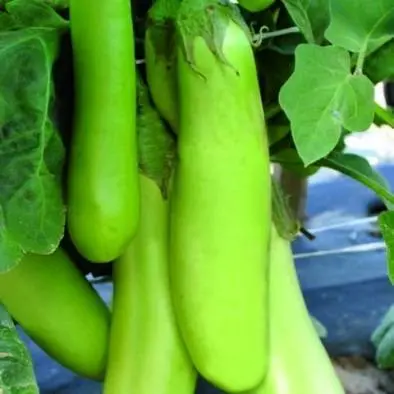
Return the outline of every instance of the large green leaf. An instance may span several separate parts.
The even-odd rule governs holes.
[[[16,329],[10,316],[0,303],[0,394],[38,394],[39,390],[35,378],[33,370],[32,361],[29,353],[25,346],[18,336]]]
[[[24,252],[48,254],[55,250],[63,236],[65,220],[65,211],[62,198],[61,176],[64,157],[64,147],[51,118],[53,95],[52,68],[58,53],[59,33],[66,25],[50,7],[31,1],[15,0],[7,4],[8,13],[0,13],[0,169],[0,272],[10,269],[18,262]]]
[[[281,89],[279,97],[280,104],[290,121],[293,139],[300,156],[306,166],[324,157],[332,151],[337,144],[344,128],[350,131],[361,131],[366,129],[372,124],[374,116],[374,87],[370,80],[363,75],[351,75],[351,62],[349,53],[342,48],[331,46],[322,47],[312,44],[300,44],[296,51],[295,71]]]
[[[328,0],[283,0],[285,7],[295,23],[303,34],[307,42],[320,44],[323,40],[325,31],[329,23],[329,11]]]
[[[362,52],[367,53],[378,48],[394,36],[394,2],[391,0],[365,0],[361,2],[358,0],[330,0],[330,5],[331,21],[325,35],[328,40],[334,44],[342,47],[352,52]]]
[[[6,11],[8,12],[3,15],[3,20],[6,15],[9,19],[8,23],[12,23],[14,28],[38,27],[53,28],[65,28],[68,26],[68,22],[64,19],[50,6],[41,0],[12,0],[6,3]]]
[[[34,2],[39,3],[50,6],[51,8],[58,9],[63,9],[68,8],[69,4],[69,0],[33,0]],[[3,6],[15,1],[16,0],[0,0],[0,6]],[[22,1],[28,6],[28,4],[29,0],[20,0]]]
[[[391,39],[377,50],[372,53],[366,58],[363,70],[372,82],[376,84],[383,81],[388,80],[394,80],[394,39]]]

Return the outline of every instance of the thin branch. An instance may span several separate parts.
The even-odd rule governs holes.
[[[392,128],[394,128],[394,114],[392,113],[388,110],[382,107],[377,103],[375,103],[375,113],[376,117],[380,119],[383,123],[391,127]]]

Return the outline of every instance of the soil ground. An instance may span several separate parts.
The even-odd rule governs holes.
[[[346,390],[346,394],[394,394],[394,371],[382,371],[378,369],[372,363],[361,358],[355,357],[348,358],[344,357],[333,361],[335,367],[338,375],[342,382]]]

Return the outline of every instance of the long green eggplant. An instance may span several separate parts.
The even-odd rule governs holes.
[[[332,364],[320,340],[306,307],[299,285],[294,265],[290,243],[281,237],[273,225],[271,232],[271,255],[269,280],[269,324],[270,340],[269,344],[270,352],[268,372],[265,380],[258,389],[252,391],[248,394],[346,394],[336,374]]]
[[[176,52],[174,49],[175,36],[174,21],[179,4],[179,0],[156,0],[148,14],[148,25],[145,36],[145,53],[147,81],[149,86],[152,99],[161,116],[167,121],[173,132],[177,133],[178,127],[178,108],[177,85],[176,60]]]
[[[70,26],[73,51],[75,75],[75,115],[68,178],[68,226],[73,243],[84,257],[93,262],[106,262],[114,260],[122,254],[136,232],[139,214],[138,170],[136,128],[136,108],[135,61],[132,16],[129,0],[105,0],[97,4],[87,0],[70,0]]]
[[[270,178],[268,144],[253,52],[242,21],[234,8],[221,2],[184,0],[179,9],[177,27],[181,42],[178,46],[178,83],[180,119],[178,145],[178,157],[171,198],[170,248],[171,270],[171,289],[177,317],[183,337],[196,367],[205,378],[227,392],[237,392],[253,388],[262,380],[266,372],[268,357],[267,306],[267,274],[271,208]]]
[[[259,12],[263,11],[272,5],[275,1],[276,0],[239,0],[239,2],[240,6],[251,12]]]
[[[107,353],[107,345],[109,336],[110,314],[106,305],[63,250],[59,248],[52,255],[37,255],[31,254],[25,255],[19,264],[12,270],[0,275],[0,299],[10,314],[39,346],[58,362],[79,375],[92,379],[101,380],[104,376]]]
[[[196,380],[196,373],[180,335],[173,311],[169,287],[167,247],[168,219],[168,203],[163,198],[156,182],[142,175],[140,179],[141,197],[141,222],[136,236],[125,253],[114,265],[114,294],[113,315],[108,366],[104,389],[104,394],[127,394],[131,393],[146,394],[194,394]]]

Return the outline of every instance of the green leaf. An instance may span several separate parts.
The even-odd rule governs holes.
[[[363,70],[364,74],[368,76],[371,81],[375,84],[386,80],[390,80],[394,79],[394,39],[391,39],[377,50],[371,53],[365,60]]]
[[[2,209],[3,218],[1,224],[0,251],[4,253],[0,258],[0,271],[10,269],[11,259],[15,259],[14,264],[18,262],[22,251],[43,254],[49,254],[56,249],[63,235],[65,220],[65,211],[62,199],[61,173],[64,159],[64,149],[50,116],[53,97],[52,66],[57,56],[59,34],[56,28],[28,28],[6,32],[0,32],[0,105],[0,183],[0,205]]]
[[[31,357],[25,346],[18,336],[16,329],[11,318],[3,306],[0,304],[0,393],[9,394],[38,394],[39,390],[34,375]]]
[[[306,166],[320,159],[330,153],[338,143],[342,133],[342,128],[352,131],[361,131],[366,129],[372,124],[374,116],[374,86],[365,75],[354,75],[350,73],[351,65],[349,52],[341,48],[330,46],[323,47],[311,44],[300,44],[296,51],[295,71],[281,89],[279,97],[280,104],[291,123],[292,135],[298,152]]]
[[[38,3],[49,6],[52,8],[57,9],[64,9],[69,7],[69,0],[34,0],[35,3]],[[15,1],[16,0],[0,0],[0,7],[4,7],[6,5]],[[29,0],[19,0],[24,3],[26,7],[29,7],[29,2],[32,2]]]
[[[388,331],[390,328],[394,326],[394,306],[391,306],[378,326],[374,331],[371,336],[371,340],[373,344],[377,347],[378,347],[384,336]]]
[[[28,178],[8,201],[5,205],[7,212],[7,226],[10,233],[15,234],[15,239],[25,250],[33,253],[48,254],[56,249],[63,234],[64,214],[65,214],[59,182],[53,174],[50,174],[45,164],[40,172],[33,174]],[[23,208],[20,207],[29,207],[29,209]]]
[[[394,327],[391,327],[386,333],[382,340],[377,348],[376,355],[376,361],[379,368],[386,369],[390,369],[394,367]]]
[[[376,328],[371,336],[371,340],[374,345],[376,349],[376,354],[375,358],[379,368],[394,368],[394,308],[392,305],[385,315],[382,321],[377,328]]]
[[[333,169],[346,175],[361,183],[372,190],[383,199],[388,207],[390,208],[394,206],[394,196],[390,191],[387,181],[377,172],[373,168],[365,158],[355,154],[336,152],[332,152],[329,156],[319,161],[319,165]]]
[[[330,5],[331,21],[325,35],[328,40],[335,45],[340,46],[352,52],[362,52],[367,53],[378,48],[394,36],[394,2],[391,0],[375,0],[365,1],[361,3],[359,0],[330,0]]]
[[[324,33],[329,23],[329,6],[327,0],[282,0],[287,10],[294,22],[299,28],[308,43],[313,43],[322,44],[324,37]]]
[[[68,22],[59,15],[52,7],[42,0],[13,0],[8,2],[7,2],[5,7],[8,15],[14,22],[14,28],[32,27],[63,28],[68,28]]]
[[[168,186],[174,163],[175,157],[175,138],[169,132],[155,107],[152,106],[147,87],[139,76],[137,80],[138,98],[137,128],[138,134],[139,168],[142,173],[156,182],[158,186],[162,191],[163,197],[167,198]]]
[[[387,211],[380,214],[378,220],[379,225],[382,235],[387,247],[387,260],[388,272],[389,278],[392,284],[394,284],[394,211]]]
[[[12,237],[5,224],[4,215],[0,205],[0,253],[1,259],[0,268],[0,272],[10,271],[21,259],[24,253],[19,243],[14,239]]]

